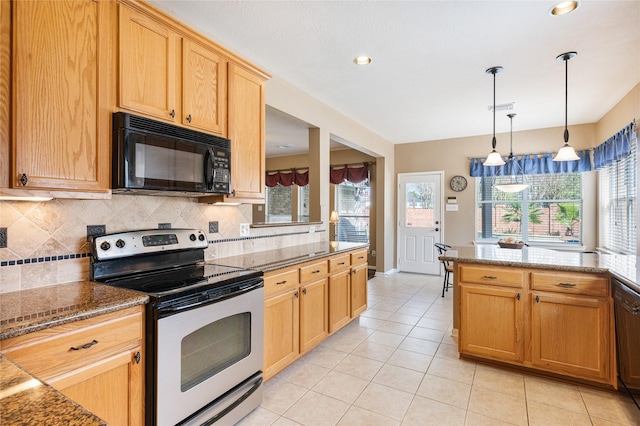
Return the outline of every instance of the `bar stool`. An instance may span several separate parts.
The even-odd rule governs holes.
[[[444,274],[444,279],[443,284],[442,297],[444,297],[445,291],[448,291],[449,285],[449,278],[453,271],[453,266],[450,261],[440,260],[444,268],[445,273]],[[434,245],[437,249],[440,256],[444,255],[451,246],[443,243],[434,243]]]

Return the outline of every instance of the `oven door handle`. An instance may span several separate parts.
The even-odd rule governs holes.
[[[214,166],[213,153],[211,149],[207,149],[205,156],[204,172],[204,176],[206,188],[209,192],[213,189],[214,177]]]

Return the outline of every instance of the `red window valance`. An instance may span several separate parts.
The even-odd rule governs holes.
[[[308,185],[309,177],[308,170],[303,172],[299,172],[295,169],[291,169],[290,171],[285,171],[283,170],[271,172],[267,171],[265,179],[265,183],[267,187],[274,187],[278,185],[287,187],[293,185],[294,183],[299,186],[304,186]]]
[[[336,184],[342,184],[345,180],[354,183],[359,183],[365,181],[369,176],[369,163],[362,163],[362,166],[358,167],[354,167],[353,165],[348,165],[346,164],[342,167],[332,167],[330,171],[330,179],[331,183]]]

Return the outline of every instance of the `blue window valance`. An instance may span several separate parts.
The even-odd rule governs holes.
[[[632,122],[623,129],[594,149],[594,167],[596,170],[601,169],[617,161],[621,160],[629,155],[631,151],[631,141],[637,138],[636,130]]]
[[[477,177],[508,176],[512,174],[512,167],[519,172],[521,167],[525,175],[536,174],[548,174],[567,173],[586,172],[592,170],[590,150],[576,151],[580,159],[573,161],[553,161],[553,153],[533,154],[526,154],[518,156],[514,156],[513,161],[501,166],[483,166],[482,163],[486,158],[471,158],[470,163],[470,176]],[[506,161],[508,157],[502,157]]]

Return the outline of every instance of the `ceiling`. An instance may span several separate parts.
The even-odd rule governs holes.
[[[344,114],[392,143],[407,143],[488,134],[492,133],[492,116],[488,109],[493,100],[493,77],[485,72],[487,68],[500,65],[505,69],[496,76],[496,104],[516,102],[513,131],[564,126],[565,64],[555,58],[562,53],[575,50],[579,54],[568,62],[569,88],[568,120],[570,125],[596,122],[640,81],[640,1],[582,1],[577,11],[556,18],[548,13],[554,1],[241,1],[153,0],[154,4],[220,44]],[[275,138],[273,128],[279,127],[277,134],[286,134],[287,125],[305,128],[306,124],[270,109],[267,118],[267,143],[271,152],[290,142],[286,137]],[[496,132],[506,132],[510,129],[506,112],[497,112]],[[354,58],[361,53],[372,57],[372,63],[366,66],[355,65]]]

